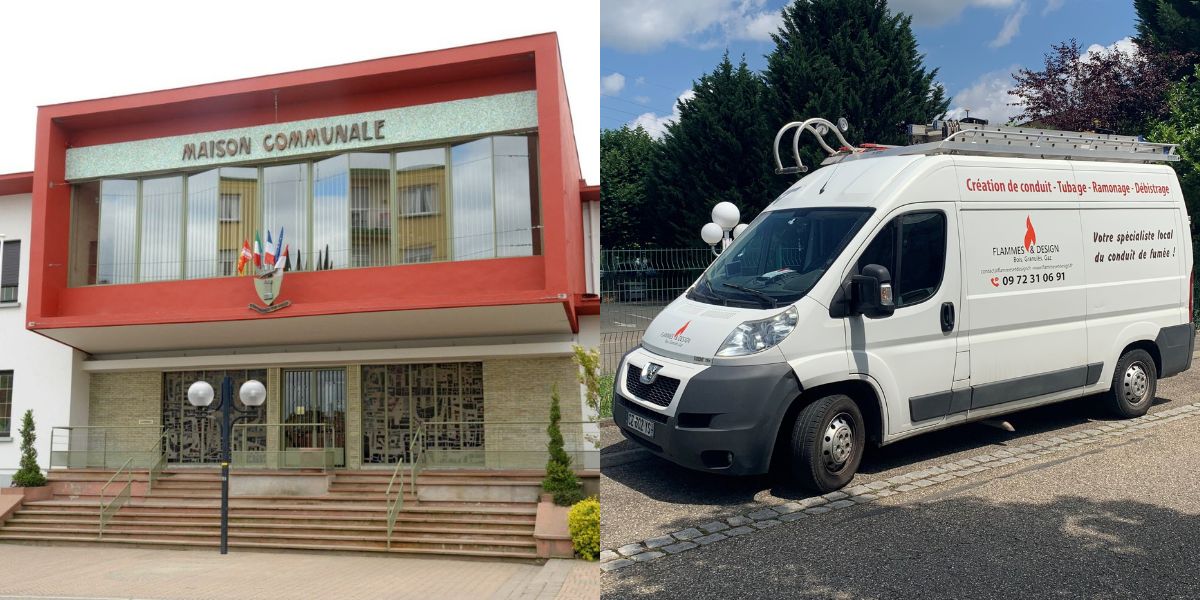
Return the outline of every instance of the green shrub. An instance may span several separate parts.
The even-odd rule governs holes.
[[[34,446],[36,440],[35,425],[32,414],[32,410],[27,410],[24,414],[20,431],[21,441],[21,451],[20,468],[12,477],[12,485],[16,487],[38,487],[46,484],[46,479],[40,470],[37,461],[37,452]]]
[[[613,411],[614,390],[613,390],[615,375],[605,375],[599,378],[599,416],[602,418],[608,418],[612,417]]]
[[[600,504],[597,496],[592,496],[575,504],[568,512],[568,523],[574,549],[577,554],[586,560],[593,561],[597,559],[600,547]]]
[[[564,441],[559,425],[561,418],[560,401],[556,386],[552,392],[552,399],[550,411],[550,423],[547,429],[549,440],[547,446],[550,456],[546,469],[546,476],[542,483],[544,491],[553,495],[556,504],[562,506],[570,506],[577,502],[583,497],[579,480],[571,466],[571,459],[564,449]]]

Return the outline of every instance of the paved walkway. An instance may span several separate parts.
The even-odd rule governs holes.
[[[0,544],[0,598],[73,599],[160,599],[199,600],[332,598],[375,599],[464,599],[597,600],[600,594],[599,565],[582,561],[552,560],[543,565],[494,561],[327,554],[236,552],[223,556],[214,551],[140,549],[112,547],[65,547]]]

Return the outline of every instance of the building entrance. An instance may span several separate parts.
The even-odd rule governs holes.
[[[286,424],[281,433],[283,450],[321,448],[333,448],[335,452],[334,466],[345,466],[345,432],[346,370],[341,368],[286,370],[282,371],[283,391],[282,422]]]
[[[263,369],[242,370],[175,371],[163,373],[162,424],[167,437],[167,459],[169,463],[215,464],[220,462],[221,426],[221,384],[226,373],[232,378],[234,393],[231,424],[265,424],[265,406],[247,407],[241,402],[237,392],[245,381],[252,379],[267,384],[267,371]],[[218,392],[207,412],[192,406],[187,399],[187,390],[195,381],[207,381]],[[266,450],[266,437],[264,428],[247,428],[246,450]]]

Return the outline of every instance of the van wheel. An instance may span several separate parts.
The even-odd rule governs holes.
[[[1154,361],[1145,350],[1136,349],[1125,353],[1117,363],[1111,388],[1107,394],[1111,411],[1120,417],[1129,418],[1141,416],[1147,412],[1155,397],[1157,373]]]
[[[803,408],[798,415],[794,424],[791,437],[791,471],[802,487],[825,493],[842,488],[852,479],[860,463],[866,440],[866,432],[862,415],[856,403],[848,395],[837,394],[823,397]]]

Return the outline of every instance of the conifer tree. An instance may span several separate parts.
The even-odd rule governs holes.
[[[600,139],[602,176],[601,183],[601,244],[604,249],[638,249],[654,246],[658,232],[654,227],[653,219],[647,218],[651,204],[647,196],[645,183],[655,142],[641,125],[631,128],[626,125],[618,129],[602,130]]]
[[[942,87],[935,82],[938,69],[926,70],[911,28],[911,17],[890,11],[885,0],[796,0],[783,9],[783,25],[772,37],[777,47],[769,56],[765,73],[773,133],[785,123],[817,116],[833,121],[844,116],[851,126],[846,139],[852,144],[868,142],[887,144],[906,144],[906,123],[928,123],[945,112],[949,104]],[[801,144],[801,158],[812,171],[826,155],[812,140]],[[786,138],[790,156],[790,134]],[[830,134],[829,144],[836,143]]]
[[[712,207],[723,200],[735,203],[749,221],[792,182],[773,175],[770,145],[775,131],[767,122],[763,105],[764,87],[761,77],[749,69],[744,58],[735,66],[726,54],[714,70],[702,76],[693,85],[694,96],[679,103],[680,119],[669,125],[655,155],[648,187],[649,196],[654,200],[653,220],[663,235],[663,245],[678,247],[703,247],[699,233],[702,226],[709,222]]]
[[[571,459],[564,449],[564,440],[559,426],[561,415],[559,395],[555,386],[552,392],[550,412],[550,422],[547,428],[549,439],[547,446],[550,456],[546,468],[546,476],[542,482],[543,491],[553,494],[555,503],[561,506],[571,506],[583,498],[580,481],[571,467]]]
[[[37,460],[37,452],[34,446],[36,440],[35,425],[32,414],[32,410],[27,410],[24,414],[20,431],[21,441],[21,456],[19,469],[12,477],[12,484],[17,487],[36,487],[46,485],[46,479],[40,470]]]

